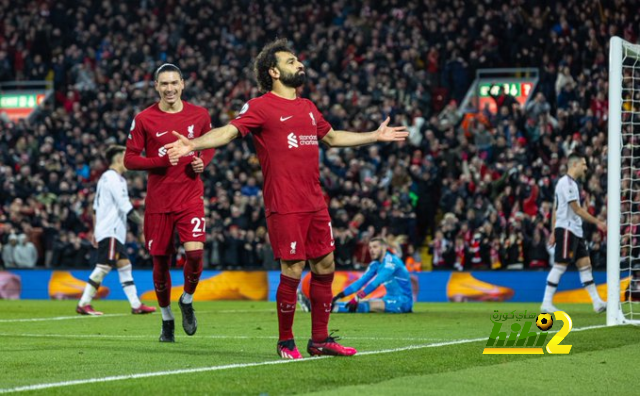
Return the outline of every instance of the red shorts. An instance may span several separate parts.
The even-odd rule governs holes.
[[[174,229],[177,228],[181,243],[190,242],[205,242],[206,234],[205,227],[204,206],[202,201],[195,201],[194,204],[179,212],[163,213],[145,213],[144,226],[144,232],[146,247],[151,255],[169,255],[175,252],[173,241]]]
[[[275,213],[266,218],[270,240],[274,253],[275,259],[294,260],[305,260],[319,258],[335,250],[331,221],[327,208],[314,212],[279,214]]]

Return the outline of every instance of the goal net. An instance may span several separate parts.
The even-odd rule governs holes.
[[[607,246],[607,278],[608,292],[607,325],[613,325],[629,323],[640,324],[640,46],[629,43],[618,37],[613,37],[610,42],[609,77],[608,161]]]

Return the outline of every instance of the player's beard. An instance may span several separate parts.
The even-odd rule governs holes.
[[[306,81],[306,73],[303,71],[299,71],[297,72],[288,74],[284,72],[281,72],[280,80],[284,86],[293,88],[297,88],[303,85]]]

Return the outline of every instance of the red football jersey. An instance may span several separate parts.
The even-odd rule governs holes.
[[[280,97],[271,92],[246,103],[236,118],[230,122],[245,136],[251,132],[261,165],[264,181],[263,190],[266,216],[273,213],[281,214],[316,211],[326,207],[319,180],[319,142],[331,129],[331,125],[326,121],[313,103],[307,99],[299,98],[291,100]]]
[[[175,141],[176,137],[170,132],[175,131],[191,139],[201,136],[211,129],[211,120],[206,109],[183,101],[183,110],[177,113],[168,113],[160,110],[158,103],[151,106],[141,112],[134,118],[127,142],[127,151],[125,157],[125,165],[130,169],[146,169],[148,173],[146,204],[146,211],[150,213],[163,213],[180,211],[195,201],[200,201],[203,194],[203,184],[198,174],[193,171],[191,161],[196,154],[192,152],[182,157],[176,166],[171,166],[164,145]],[[214,153],[213,148],[201,152],[205,167],[211,160]],[[146,159],[133,157],[139,157],[143,149],[146,153]]]

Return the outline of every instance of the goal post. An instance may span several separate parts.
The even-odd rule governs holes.
[[[640,107],[636,107],[640,102],[636,97],[635,87],[638,83],[638,91],[640,95],[640,46],[629,43],[618,37],[612,37],[610,41],[609,73],[608,148],[607,230],[607,325],[611,326],[629,323],[640,324],[640,303],[631,301],[629,287],[636,285],[631,278],[634,261],[634,238],[640,238],[640,234],[634,234],[636,222],[633,217],[640,212],[633,212],[633,201],[640,189]],[[635,148],[639,148],[639,156],[635,157]],[[638,134],[634,138],[634,128]]]

